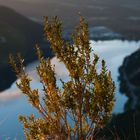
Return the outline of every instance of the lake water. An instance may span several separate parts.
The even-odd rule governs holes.
[[[18,122],[18,118],[19,114],[25,115],[29,115],[33,112],[37,117],[38,115],[35,109],[33,109],[31,105],[27,102],[27,98],[23,96],[16,86],[14,82],[9,90],[4,90],[6,91],[0,93],[0,140],[2,140],[6,138],[9,140],[13,140],[14,138],[20,140],[24,139],[23,133],[22,130],[22,125]],[[129,41],[113,40],[111,41],[100,41],[94,42],[96,41],[91,41],[91,45],[93,46],[94,52],[94,53],[98,54],[99,57],[105,59],[107,64],[107,68],[112,72],[112,77],[116,84],[116,95],[115,93],[116,100],[113,111],[113,113],[119,113],[123,112],[123,108],[126,101],[127,101],[127,97],[119,93],[118,69],[122,64],[123,61],[125,57],[129,55],[135,51],[139,48],[140,48],[140,41],[134,42],[136,41]],[[39,79],[36,75],[36,73],[35,68],[38,62],[34,62],[26,67],[26,71],[28,72],[30,77],[33,79],[32,83],[32,87],[41,89],[41,85],[39,83]],[[52,63],[55,64],[56,74],[58,80],[60,77],[65,80],[68,79],[68,75],[66,70],[63,64],[61,63],[54,57],[52,60]]]

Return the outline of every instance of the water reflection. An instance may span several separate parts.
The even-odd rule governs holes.
[[[0,94],[0,139],[3,139],[9,136],[12,140],[16,137],[21,140],[23,137],[22,128],[17,119],[19,114],[23,114],[28,115],[31,113],[35,113],[36,116],[38,116],[37,112],[32,108],[30,104],[28,104],[26,97],[23,96],[17,88],[14,82],[10,89],[7,90],[1,93]],[[125,41],[115,40],[113,41],[102,41],[94,42],[96,41],[91,41],[91,45],[93,46],[94,52],[98,54],[99,55],[101,59],[105,59],[106,60],[108,69],[111,70],[113,78],[116,84],[116,100],[115,105],[113,111],[115,113],[120,113],[124,111],[123,107],[124,107],[125,102],[127,101],[127,97],[124,95],[120,94],[119,89],[119,83],[117,79],[118,75],[118,69],[122,63],[124,58],[139,48],[140,44],[140,40],[139,42],[131,41]],[[32,80],[33,78],[32,84],[31,84],[33,88],[37,88],[42,89],[42,87],[39,83],[39,77],[36,76],[36,73],[35,68],[38,61],[27,66],[26,70],[29,74]],[[59,62],[56,58],[53,58],[52,61],[55,66],[56,71],[57,79],[61,78],[67,80],[68,78],[68,74],[63,64]],[[58,84],[60,84],[59,81]]]

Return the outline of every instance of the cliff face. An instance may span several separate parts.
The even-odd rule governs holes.
[[[125,59],[122,65],[119,70],[120,74],[119,78],[120,82],[120,91],[124,94],[129,97],[129,100],[127,106],[126,104],[127,109],[133,108],[131,109],[133,109],[139,106],[140,106],[140,102],[139,104],[140,98],[140,49],[138,50],[129,56],[125,58]]]

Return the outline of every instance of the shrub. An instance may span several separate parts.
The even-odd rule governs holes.
[[[62,36],[62,32],[61,23],[58,17],[54,17],[50,22],[46,16],[45,18],[44,35],[50,43],[51,48],[58,59],[63,62],[69,73],[69,80],[65,82],[61,80],[62,88],[61,88],[56,84],[56,80],[54,68],[51,63],[50,59],[45,59],[37,44],[36,50],[39,61],[40,62],[36,69],[43,87],[44,96],[41,99],[38,89],[32,89],[30,86],[30,82],[31,80],[25,72],[23,63],[24,61],[19,55],[18,58],[19,62],[17,64],[13,56],[10,56],[10,62],[15,71],[17,76],[20,80],[17,85],[22,92],[28,97],[28,101],[35,107],[40,114],[40,118],[35,118],[33,114],[27,117],[21,116],[20,115],[19,119],[23,124],[24,132],[27,140],[44,140],[48,139],[61,140],[85,140],[83,139],[89,140],[93,139],[94,134],[97,128],[103,128],[110,118],[113,105],[114,101],[114,92],[115,86],[113,80],[112,82],[111,73],[107,70],[104,59],[101,62],[101,68],[100,72],[97,72],[97,65],[99,61],[99,58],[95,53],[93,57],[91,55],[92,49],[90,45],[88,34],[88,26],[83,17],[80,17],[80,23],[75,29],[72,35],[72,39],[69,43],[65,41]]]

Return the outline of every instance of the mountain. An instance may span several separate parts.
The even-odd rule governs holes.
[[[118,34],[122,35],[124,39],[135,39],[139,40],[140,38],[140,0],[85,0],[58,0],[29,0],[1,0],[0,3],[7,6],[11,7],[15,9],[19,12],[28,17],[36,21],[41,22],[42,20],[42,16],[47,16],[51,17],[56,15],[60,17],[63,21],[64,28],[69,29],[73,29],[73,28],[77,23],[79,19],[79,17],[78,12],[79,12],[85,17],[88,22],[90,28],[97,26],[101,27],[105,26],[104,27]]]
[[[44,47],[44,42],[42,34],[43,34],[43,29],[42,25],[32,21],[25,17],[19,14],[13,10],[3,6],[0,6],[0,91],[6,89],[4,88],[8,88],[15,79],[15,76],[11,70],[11,69],[8,63],[9,59],[9,54],[14,54],[21,53],[24,58],[26,58],[25,60],[26,64],[36,59],[34,49],[35,42],[41,44],[43,50],[45,48],[45,54],[46,56],[50,56],[51,54],[50,49],[49,47]],[[47,44],[46,42],[46,46],[48,46]]]

